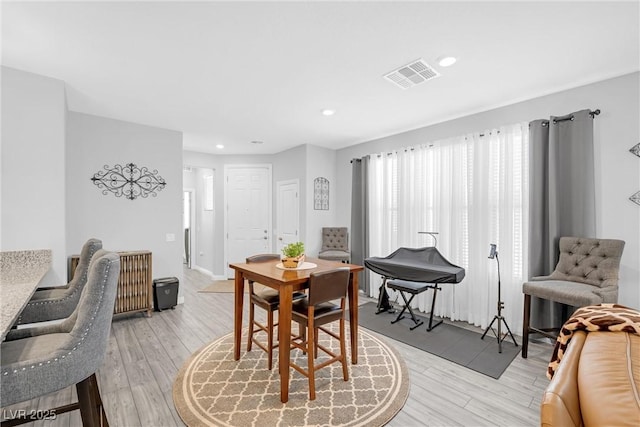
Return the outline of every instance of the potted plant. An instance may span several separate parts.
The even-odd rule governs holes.
[[[296,268],[304,262],[305,255],[304,254],[304,242],[295,242],[287,245],[282,249],[283,258],[282,259],[283,266],[287,268]]]

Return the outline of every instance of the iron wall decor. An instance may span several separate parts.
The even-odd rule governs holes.
[[[630,200],[640,206],[640,191],[637,192],[628,198]],[[640,143],[639,143],[635,145],[629,150],[632,154],[633,154],[639,157],[640,157]]]
[[[146,198],[150,195],[156,197],[156,192],[165,188],[166,184],[165,180],[159,175],[157,170],[150,171],[147,167],[139,167],[133,163],[129,163],[125,165],[116,164],[112,167],[105,165],[103,170],[95,173],[91,180],[98,188],[102,189],[102,194],[107,195],[110,193],[118,197],[124,196],[128,199],[133,200],[139,197]]]
[[[323,177],[319,177],[314,180],[314,210],[329,210],[329,180]]]

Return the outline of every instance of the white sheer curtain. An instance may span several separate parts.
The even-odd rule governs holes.
[[[459,284],[444,284],[437,299],[435,315],[466,321],[485,328],[497,312],[497,268],[495,260],[488,259],[489,243],[498,244],[502,284],[502,299],[505,303],[504,315],[513,333],[519,334],[522,328],[522,284],[526,275],[528,203],[528,123],[522,123],[491,130],[433,142],[417,147],[371,156],[369,173],[370,217],[370,256],[385,256],[400,247],[418,247],[431,246],[435,243],[430,236],[417,233],[423,231],[438,232],[437,248],[451,262],[465,268],[467,277]],[[432,295],[430,290],[415,298],[416,306],[422,311],[429,311]],[[369,272],[371,276],[371,296],[377,297],[381,279],[379,275]],[[398,296],[390,292],[390,297],[394,300]]]

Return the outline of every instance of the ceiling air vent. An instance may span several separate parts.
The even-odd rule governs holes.
[[[407,89],[413,86],[420,84],[437,77],[441,75],[422,59],[420,59],[401,67],[383,76],[389,81],[403,89]]]

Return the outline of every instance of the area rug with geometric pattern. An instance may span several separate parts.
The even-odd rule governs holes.
[[[173,385],[173,400],[178,413],[187,426],[311,426],[321,425],[336,426],[382,426],[389,422],[403,406],[409,394],[409,383],[408,372],[404,361],[395,349],[382,340],[359,328],[358,365],[348,364],[349,380],[343,381],[341,364],[335,363],[316,371],[316,398],[313,402],[308,399],[308,379],[292,369],[290,375],[289,400],[286,404],[280,403],[280,383],[277,366],[278,351],[274,351],[274,367],[271,371],[267,369],[267,354],[256,347],[250,352],[246,352],[246,329],[243,335],[243,349],[240,360],[233,360],[233,334],[226,335],[205,346],[190,357],[181,368]],[[321,333],[320,342],[335,352],[339,351],[337,341]],[[306,356],[297,350],[291,350],[291,358],[299,364],[306,367]],[[318,364],[327,358],[319,351]],[[346,353],[350,355],[349,345]]]

